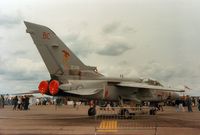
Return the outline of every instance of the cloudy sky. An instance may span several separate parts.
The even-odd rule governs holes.
[[[130,0],[37,0],[5,0],[0,2],[0,93],[9,93],[24,92],[33,89],[37,89],[38,83],[42,80],[49,79],[49,74],[29,34],[25,32],[26,28],[23,22],[24,20],[44,25],[50,27],[78,56],[85,64],[98,67],[99,72],[107,76],[119,77],[120,73],[129,78],[133,77],[152,78],[158,80],[162,83],[167,86],[182,88],[186,85],[194,90],[189,92],[193,95],[200,95],[200,62],[199,58],[200,44],[200,4],[199,0]]]

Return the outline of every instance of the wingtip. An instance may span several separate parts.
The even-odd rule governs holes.
[[[24,20],[24,24],[28,27],[28,26],[30,23],[31,22],[25,21]]]
[[[24,24],[27,25],[31,25],[35,24],[36,26],[36,24],[28,21],[24,21]]]
[[[24,20],[24,24],[30,23],[29,22]]]

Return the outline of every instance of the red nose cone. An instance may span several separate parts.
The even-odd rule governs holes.
[[[49,91],[51,94],[52,95],[56,95],[58,93],[59,89],[59,82],[56,80],[52,80],[49,85]]]
[[[39,92],[42,94],[46,94],[48,91],[48,82],[46,81],[41,81],[38,87]]]

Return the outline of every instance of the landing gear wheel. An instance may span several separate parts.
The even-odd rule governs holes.
[[[88,112],[88,116],[95,116],[96,114],[96,108],[92,107],[90,108],[89,108]]]
[[[154,108],[150,109],[150,110],[149,114],[152,115],[156,115],[156,111],[157,112],[155,108]]]
[[[120,111],[120,115],[125,118],[129,118],[130,116],[130,114],[128,110],[126,109],[121,109]]]

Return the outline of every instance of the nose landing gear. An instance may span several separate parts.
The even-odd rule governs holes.
[[[94,107],[90,107],[92,108],[89,108],[88,112],[88,116],[95,116],[96,114],[96,108]]]

